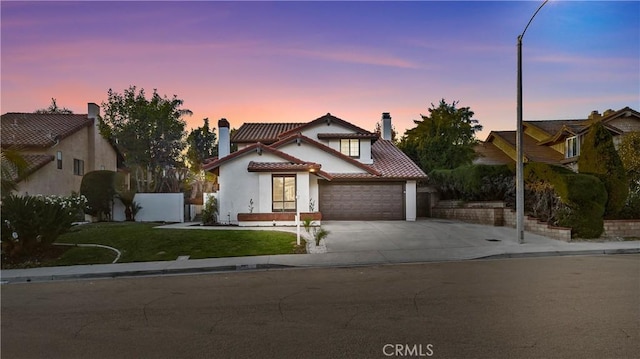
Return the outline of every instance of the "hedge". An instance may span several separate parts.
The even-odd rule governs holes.
[[[513,168],[506,165],[467,165],[450,170],[434,170],[429,173],[430,183],[438,187],[443,199],[460,199],[470,201],[495,200],[505,200],[506,193],[513,188],[514,178]]]
[[[593,124],[585,137],[578,162],[579,172],[596,176],[604,183],[608,196],[605,208],[605,216],[608,218],[616,218],[623,208],[629,194],[629,183],[627,179],[626,171],[618,153],[615,148],[612,135],[604,126],[601,122]]]
[[[86,213],[99,218],[109,217],[111,210],[111,205],[114,197],[119,189],[123,188],[124,184],[124,175],[113,171],[105,170],[87,172],[83,177],[80,189],[80,193],[86,197],[87,201],[87,208]]]
[[[524,169],[526,182],[531,183],[538,181],[550,182],[561,200],[570,209],[559,217],[558,225],[572,227],[572,236],[580,238],[599,238],[603,231],[603,216],[607,199],[606,188],[600,179],[595,176],[584,174],[577,174],[565,168],[542,163],[527,163]]]

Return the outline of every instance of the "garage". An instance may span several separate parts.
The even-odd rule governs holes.
[[[405,213],[404,182],[333,182],[321,181],[319,188],[319,207],[323,220],[405,220]]]

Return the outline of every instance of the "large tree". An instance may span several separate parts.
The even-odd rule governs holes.
[[[186,124],[182,117],[193,114],[189,109],[181,109],[184,102],[175,95],[171,98],[160,96],[155,88],[149,100],[143,89],[137,90],[136,86],[131,86],[121,94],[109,89],[108,94],[108,101],[102,103],[103,113],[100,126],[102,135],[117,144],[123,154],[126,166],[131,169],[139,191],[151,192],[180,190],[172,184],[170,188],[162,188],[167,181],[169,174],[173,177],[176,170],[184,167],[182,160],[182,152],[185,148],[185,128]]]
[[[216,141],[216,133],[209,128],[209,119],[205,117],[203,126],[191,130],[191,131],[187,137],[188,150],[187,151],[187,158],[190,163],[190,167],[193,172],[197,173],[201,170],[203,161],[206,159],[217,156],[218,152]]]
[[[414,120],[416,127],[406,131],[399,143],[399,148],[411,158],[427,173],[435,169],[451,169],[471,163],[475,156],[474,147],[477,142],[475,133],[483,129],[477,120],[473,118],[474,112],[468,107],[457,108],[458,100],[448,104],[443,98],[437,107],[432,103],[427,116],[421,114],[422,120]]]
[[[73,113],[70,109],[63,107],[62,108],[58,107],[57,103],[55,98],[51,98],[52,102],[48,108],[36,110],[34,113],[39,114],[73,114]]]

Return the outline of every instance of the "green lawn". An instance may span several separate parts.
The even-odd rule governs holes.
[[[66,243],[102,244],[116,248],[123,253],[118,263],[131,262],[174,260],[179,256],[188,256],[192,259],[241,256],[284,254],[296,253],[296,236],[292,233],[273,231],[239,230],[172,229],[156,229],[157,223],[108,222],[83,225],[72,228],[70,232],[59,237],[57,242]],[[55,262],[48,263],[48,265],[59,265],[111,263],[115,257],[114,252],[107,249],[97,248],[74,247],[68,251]]]

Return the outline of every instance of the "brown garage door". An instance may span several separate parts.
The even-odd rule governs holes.
[[[404,182],[388,182],[380,183],[358,182],[341,183],[322,181],[319,188],[319,207],[323,219],[330,220],[404,220]]]

